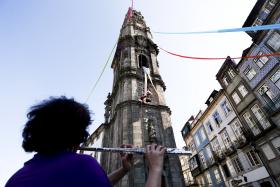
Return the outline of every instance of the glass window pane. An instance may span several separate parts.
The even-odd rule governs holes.
[[[235,91],[232,95],[232,97],[236,104],[238,104],[241,100],[237,93]]]
[[[266,128],[270,127],[270,124],[266,117],[262,111],[256,103],[251,109],[254,114],[258,120],[260,124],[261,124],[264,129],[268,129]]]
[[[277,148],[277,150],[280,154],[280,137],[276,137],[278,138],[273,139],[271,142],[275,148],[276,150]]]
[[[243,116],[246,122],[252,131],[254,135],[258,135],[260,132],[260,131],[255,122],[252,118],[249,112],[246,112]]]
[[[242,97],[245,97],[248,93],[248,92],[244,85],[240,85],[238,88],[239,92],[241,93]]]
[[[203,129],[201,129],[200,132],[202,140],[203,142],[206,138],[206,137],[205,133]]]
[[[249,158],[249,159],[251,166],[256,166],[260,164],[260,162],[258,160],[256,153],[252,150],[246,153],[248,158]]]
[[[256,72],[252,67],[248,66],[244,71],[245,76],[250,80],[256,75]]]
[[[262,56],[263,54],[263,52],[259,51],[261,52],[258,52],[257,56],[261,56],[257,58],[256,57],[253,61],[258,65],[258,67],[262,68],[264,65],[265,64],[268,62],[269,58],[266,56]]]
[[[200,145],[200,141],[197,134],[196,136],[195,134],[195,140],[198,147]]]
[[[275,96],[274,94],[266,84],[264,84],[258,91],[260,94],[261,95],[266,98],[270,98],[268,99],[272,100],[276,97]]]
[[[236,75],[236,73],[232,70],[234,69],[229,69],[228,72],[228,74],[232,80]]]
[[[273,83],[274,81],[274,83],[280,90],[280,70],[279,70],[270,78]]]
[[[214,171],[215,177],[218,183],[222,180],[221,179],[218,169],[215,169]]]
[[[227,116],[231,110],[227,102],[225,100],[221,105],[221,106],[224,111]]]
[[[276,51],[278,51],[280,48],[280,34],[276,32],[274,32],[270,37],[268,41],[267,40],[267,44],[271,47]]]

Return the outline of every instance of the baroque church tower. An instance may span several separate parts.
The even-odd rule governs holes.
[[[157,60],[157,56],[159,52],[157,46],[152,40],[152,36],[149,27],[147,27],[143,17],[140,12],[129,9],[121,29],[114,58],[111,66],[114,72],[114,78],[112,91],[105,103],[106,107],[103,140],[102,147],[118,147],[123,144],[132,144],[135,146],[144,147],[148,144],[155,143],[168,147],[175,148],[176,146],[170,118],[171,110],[166,104],[164,97],[165,85],[159,73],[159,64]],[[162,180],[163,186],[172,187],[177,187],[184,186],[182,173],[178,156],[172,156],[166,155],[164,162],[164,170]],[[144,186],[147,179],[148,169],[142,156],[134,155],[134,161],[135,165],[128,174],[116,186],[129,187],[133,186],[140,187]],[[106,152],[101,154],[101,165],[108,174],[121,166],[119,155],[115,153],[110,153]]]

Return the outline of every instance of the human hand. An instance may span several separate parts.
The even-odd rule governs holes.
[[[148,145],[146,146],[145,155],[146,159],[147,157],[148,162],[148,166],[150,171],[161,172],[163,168],[163,166],[164,154],[166,150],[163,146],[155,144],[151,144],[153,145]]]
[[[121,157],[122,165],[123,170],[126,172],[128,172],[131,168],[133,164],[133,154],[124,153],[120,153]],[[123,148],[130,148],[134,147],[130,144],[124,144],[119,147]]]

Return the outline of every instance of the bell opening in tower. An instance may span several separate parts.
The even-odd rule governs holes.
[[[138,56],[139,67],[141,68],[144,67],[149,68],[149,66],[148,62],[147,57],[141,54]]]

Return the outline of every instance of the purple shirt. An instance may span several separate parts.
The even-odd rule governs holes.
[[[92,157],[88,155],[83,155],[72,152],[64,152],[52,156],[48,156],[37,154],[30,160],[25,163],[23,168],[17,171],[8,181],[5,187],[95,187],[112,187],[107,176],[96,160]]]

